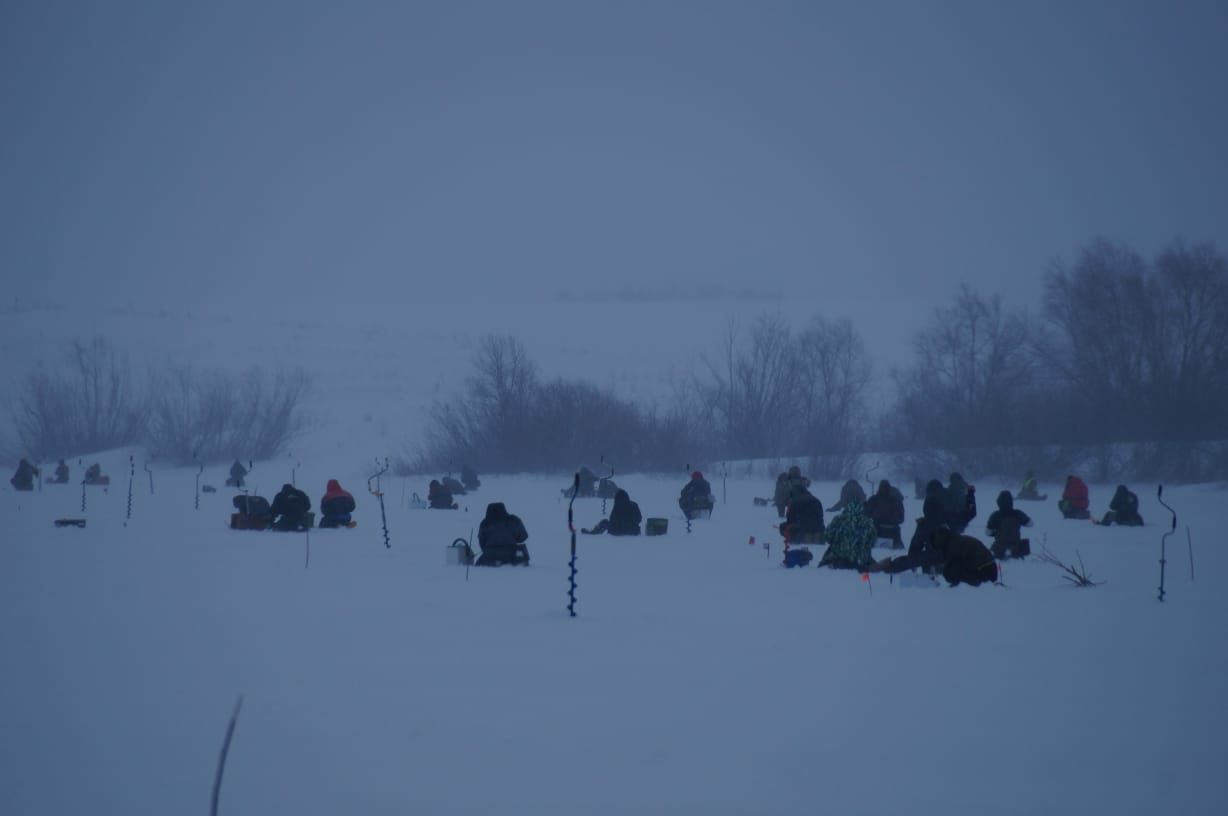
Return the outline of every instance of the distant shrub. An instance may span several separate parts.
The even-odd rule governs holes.
[[[55,372],[39,369],[32,371],[21,381],[7,407],[13,422],[17,442],[22,452],[41,460],[64,457],[136,444],[142,439],[148,414],[148,399],[134,380],[127,362],[104,338],[96,337],[88,341],[73,339],[64,352],[65,367]]]
[[[415,459],[399,463],[398,472],[431,472],[468,463],[488,472],[535,472],[566,471],[604,455],[622,470],[660,471],[680,468],[700,455],[702,439],[699,429],[677,412],[665,414],[646,410],[606,390],[582,381],[558,379],[542,383],[522,344],[511,337],[488,336],[482,340],[474,357],[474,373],[457,399],[434,404],[426,430],[427,444]]]
[[[276,456],[303,427],[301,406],[310,389],[310,375],[303,370],[268,372],[254,368],[237,375],[219,371],[198,373],[189,368],[175,368],[155,376],[156,394],[153,400],[147,443],[153,453],[162,459],[178,463],[223,461],[233,459],[264,459]]]
[[[44,461],[144,443],[158,458],[178,463],[264,458],[276,455],[303,426],[302,405],[310,389],[310,376],[303,370],[267,372],[254,368],[237,375],[219,371],[198,373],[187,367],[155,371],[140,380],[133,376],[127,361],[102,337],[86,341],[73,339],[64,351],[65,364],[59,370],[35,369],[26,375],[6,405],[13,422],[16,450],[9,453]]]

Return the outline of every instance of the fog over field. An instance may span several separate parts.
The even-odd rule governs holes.
[[[0,465],[15,476],[0,487],[0,655],[0,814],[203,813],[231,706],[246,694],[220,813],[372,813],[1225,813],[1212,762],[1225,754],[1223,598],[1214,543],[1228,468],[1228,4],[1216,0],[616,2],[0,1]],[[984,553],[998,580],[949,588],[930,563],[878,576],[887,537],[850,569],[786,569],[776,478],[793,465],[829,511],[851,479],[873,493],[884,478],[903,491],[905,544],[926,519],[925,482],[962,474],[981,498],[966,534],[993,544],[985,525],[999,493],[1038,480],[1028,559]],[[582,465],[613,479],[669,531],[657,538],[580,537],[580,617],[564,608],[577,557],[563,489]],[[244,493],[272,499],[284,483],[304,490],[313,509],[331,480],[355,494],[354,529],[249,529]],[[496,502],[525,522],[532,566],[468,570],[446,565]],[[481,472],[482,489],[427,511],[428,484],[466,465]],[[719,498],[711,518],[685,518],[677,494],[698,469]],[[1135,492],[1143,525],[1102,525],[1119,484]],[[575,501],[577,528],[612,517],[599,497]],[[1069,517],[1069,475],[1090,491],[1090,506]],[[794,537],[820,561],[834,539]],[[785,483],[781,516],[811,494]],[[225,485],[233,461],[252,470],[244,486]],[[91,462],[111,481],[82,484]]]

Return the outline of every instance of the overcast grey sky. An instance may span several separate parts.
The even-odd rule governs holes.
[[[1173,236],[1228,242],[1228,2],[581,3],[0,2],[0,266],[13,297],[173,301],[191,296],[277,298],[287,291],[362,298],[552,297],[561,288],[748,286],[804,298],[883,297],[909,304],[948,297],[960,279],[1031,302],[1046,263],[1102,233],[1150,253]]]

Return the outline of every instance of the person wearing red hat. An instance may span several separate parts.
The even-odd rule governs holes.
[[[355,509],[356,505],[352,494],[342,488],[336,479],[327,481],[326,492],[320,502],[320,509],[322,518],[319,524],[319,528],[327,528],[348,527],[351,523],[351,515]]]

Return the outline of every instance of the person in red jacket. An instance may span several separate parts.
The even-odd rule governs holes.
[[[1090,514],[1089,508],[1090,504],[1088,487],[1078,476],[1069,475],[1061,498],[1058,504],[1064,517],[1068,519],[1090,519]]]
[[[333,479],[327,482],[326,492],[320,501],[320,509],[322,518],[318,526],[322,528],[348,527],[351,522],[351,515],[356,506],[353,496],[347,491],[342,488],[337,480]]]

